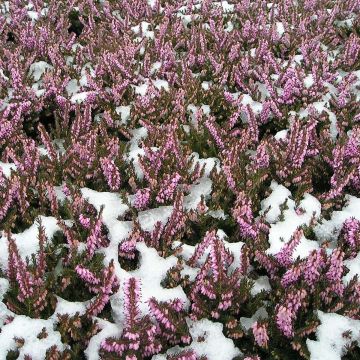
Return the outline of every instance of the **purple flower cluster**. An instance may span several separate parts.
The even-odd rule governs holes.
[[[46,322],[62,336],[42,354],[22,354],[26,339],[11,333],[10,357],[62,359],[77,358],[94,351],[94,343],[99,344],[94,356],[104,359],[149,359],[156,354],[169,360],[212,360],[210,331],[197,334],[204,321],[218,329],[241,359],[280,358],[309,359],[308,343],[320,323],[318,310],[357,320],[360,316],[360,288],[358,262],[360,249],[360,219],[357,211],[360,197],[360,125],[359,98],[360,0],[281,0],[270,3],[262,0],[196,1],[131,0],[113,1],[16,0],[0,3],[0,297],[5,313],[0,324],[0,343],[14,320]],[[37,339],[49,336],[44,329]]]

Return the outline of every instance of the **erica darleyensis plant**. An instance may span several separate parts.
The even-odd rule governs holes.
[[[359,104],[360,0],[312,0],[166,1],[18,0],[0,2],[0,302],[0,358],[61,359],[89,357],[109,359],[230,360],[247,359],[304,360],[321,359],[328,352],[337,360],[360,359],[358,332],[360,301],[359,265],[360,237],[360,117]]]
[[[25,311],[28,316],[36,317],[40,317],[48,305],[52,305],[54,299],[52,293],[48,291],[47,287],[48,283],[46,273],[47,269],[45,248],[47,239],[46,238],[45,231],[40,222],[38,239],[39,241],[39,250],[36,256],[33,256],[31,260],[27,258],[25,262],[20,255],[16,242],[10,233],[7,234],[8,244],[8,266],[7,275],[12,284],[16,285],[11,293],[7,298],[7,307],[16,313],[21,314]]]
[[[196,278],[190,292],[190,297],[192,301],[191,310],[191,316],[195,319],[200,319],[203,317],[210,316],[215,319],[219,318],[221,314],[230,309],[236,313],[239,308],[241,303],[246,300],[247,295],[246,291],[241,291],[240,284],[240,269],[236,269],[231,272],[229,268],[233,261],[233,255],[226,249],[222,240],[217,236],[214,230],[207,233],[202,241],[197,247],[193,256],[189,259],[190,264],[195,264],[204,254],[207,249],[209,249],[209,253]]]
[[[112,262],[106,267],[102,270],[100,275],[95,274],[85,267],[81,265],[76,266],[75,270],[78,276],[83,280],[90,291],[96,294],[96,298],[92,300],[87,308],[87,314],[91,316],[99,314],[104,308],[110,299],[110,295],[114,294],[119,288],[119,284],[114,271],[114,266]]]
[[[120,338],[109,338],[103,341],[101,345],[104,358],[112,358],[112,356],[117,356],[129,360],[141,359],[157,353],[161,350],[161,344],[157,338],[157,328],[148,315],[142,317],[138,308],[140,299],[140,282],[134,278],[131,278],[126,281],[123,288],[124,296],[124,304],[125,324]]]

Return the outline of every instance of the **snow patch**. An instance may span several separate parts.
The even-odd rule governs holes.
[[[360,321],[351,319],[334,313],[325,313],[321,311],[317,311],[321,323],[316,331],[317,341],[307,339],[306,343],[311,356],[311,360],[340,360],[346,353],[345,347],[354,341],[360,341]],[[342,336],[346,331],[349,336]]]

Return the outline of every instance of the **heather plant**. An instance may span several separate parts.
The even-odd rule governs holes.
[[[141,317],[138,307],[140,296],[140,283],[134,278],[130,278],[124,286],[124,293],[125,297],[124,302],[124,307],[126,322],[120,339],[112,338],[107,339],[102,342],[101,347],[104,353],[104,358],[107,358],[107,355],[121,356],[130,359],[144,358],[157,353],[161,350],[162,347],[160,342],[157,338],[157,329],[156,325],[152,323],[149,316]]]
[[[84,352],[92,336],[96,335],[100,330],[97,323],[91,319],[83,315],[77,313],[71,317],[67,314],[62,315],[58,314],[58,329],[61,334],[63,343],[69,345],[71,350],[65,350],[61,356],[72,358],[76,357],[79,358],[84,358]],[[51,355],[48,355],[48,358],[51,358]],[[51,351],[55,351],[55,349]]]
[[[33,255],[32,259],[27,259],[25,263],[20,255],[16,244],[10,233],[7,234],[8,246],[8,255],[9,253],[8,263],[7,276],[13,285],[12,290],[7,296],[7,307],[17,314],[25,314],[32,317],[39,317],[44,314],[49,313],[54,306],[56,302],[54,294],[48,291],[49,278],[46,275],[47,270],[46,251],[46,238],[45,231],[40,222],[39,227],[39,233],[38,237],[39,243],[39,253]]]
[[[66,359],[74,358],[203,360],[224,359],[319,359],[330,347],[323,334],[327,316],[332,317],[332,329],[328,332],[333,359],[357,359],[360,292],[358,263],[360,247],[359,223],[360,157],[359,106],[360,0],[204,1],[111,1],[78,0],[74,1],[13,0],[0,3],[0,353],[7,358]],[[151,257],[151,267],[144,266]]]
[[[241,269],[230,270],[229,268],[233,261],[233,255],[226,249],[222,240],[216,235],[215,230],[207,233],[202,241],[197,247],[193,255],[189,260],[189,263],[194,266],[196,262],[203,256],[208,247],[209,253],[199,272],[190,288],[189,296],[192,302],[190,316],[194,319],[200,319],[204,317],[209,317],[215,319],[219,319],[224,322],[227,329],[228,336],[234,338],[241,337],[242,331],[237,318],[244,304],[250,297],[249,291],[251,287],[251,281],[246,278],[241,278]]]

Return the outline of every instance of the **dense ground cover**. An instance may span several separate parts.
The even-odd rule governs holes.
[[[360,82],[360,0],[195,1],[97,0],[10,0],[0,4],[0,359],[138,359],[171,360],[360,359],[360,324]]]

